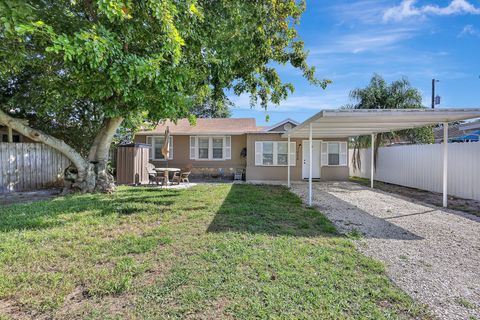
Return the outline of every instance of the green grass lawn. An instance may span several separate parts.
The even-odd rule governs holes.
[[[430,318],[425,310],[392,284],[386,276],[382,264],[357,252],[350,239],[336,235],[334,226],[317,211],[303,206],[300,199],[283,187],[217,184],[197,186],[186,190],[168,190],[121,187],[115,194],[75,195],[31,204],[0,207],[0,318],[40,317],[64,319],[79,318],[162,318],[245,319],[249,318],[384,319]]]

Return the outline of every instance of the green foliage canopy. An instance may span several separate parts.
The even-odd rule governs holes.
[[[55,117],[80,101],[87,101],[96,106],[97,112],[108,118],[123,117],[127,123],[147,119],[153,122],[165,119],[176,119],[191,115],[191,108],[212,100],[225,101],[224,89],[231,89],[237,94],[251,94],[252,103],[259,102],[265,109],[269,103],[277,104],[294,90],[291,84],[282,82],[271,63],[288,64],[299,69],[312,84],[325,87],[329,80],[316,80],[313,69],[307,66],[303,41],[299,39],[295,28],[305,7],[305,3],[292,0],[245,1],[241,0],[144,0],[140,1],[122,0],[52,0],[36,1],[0,0],[0,83],[16,83],[7,99],[2,101],[2,108],[8,110],[22,108],[26,111]],[[21,83],[16,80],[26,75]]]

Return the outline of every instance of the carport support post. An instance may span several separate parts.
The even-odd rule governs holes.
[[[443,124],[443,207],[447,208],[448,204],[447,186],[448,180],[448,123],[446,122],[444,123]]]
[[[290,176],[290,163],[291,165],[290,156],[291,152],[290,141],[290,134],[288,134],[288,143],[287,150],[288,155],[287,162],[287,185],[289,189],[291,185]]]
[[[371,166],[370,183],[370,187],[373,188],[374,186],[374,154],[375,138],[375,134],[371,134]]]
[[[309,128],[309,186],[308,201],[308,205],[311,206],[312,204],[312,165],[313,155],[312,157],[313,151],[313,147],[312,128],[312,123],[310,123]]]

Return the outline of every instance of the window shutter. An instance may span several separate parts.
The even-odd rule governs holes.
[[[196,149],[197,144],[196,143],[196,137],[194,136],[190,136],[190,159],[194,160],[195,159],[196,159]]]
[[[339,164],[339,165],[343,166],[347,166],[348,156],[347,151],[348,153],[347,142],[340,142],[340,152],[339,159],[340,157]]]
[[[231,159],[231,138],[230,136],[226,136],[224,139],[224,146],[223,144],[224,151],[223,149],[224,158],[227,160]]]
[[[255,141],[255,165],[257,166],[262,165],[262,152],[263,146],[262,142],[257,141],[256,143]]]
[[[295,166],[296,164],[296,143],[294,142],[290,142],[290,166]]]
[[[149,158],[150,160],[154,158],[153,143],[153,138],[151,136],[147,136],[146,138],[146,142],[149,146]]]
[[[169,160],[172,160],[173,158],[173,136],[170,136],[169,139]]]
[[[328,142],[322,142],[321,145],[321,165],[324,166],[328,165]]]

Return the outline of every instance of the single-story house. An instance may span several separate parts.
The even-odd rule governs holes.
[[[181,120],[176,124],[169,122],[164,123],[151,130],[140,131],[135,137],[135,142],[150,144],[151,163],[162,165],[166,160],[162,158],[160,150],[163,143],[165,129],[168,125],[171,132],[171,152],[169,164],[180,168],[190,162],[194,166],[192,172],[206,170],[231,172],[238,168],[246,168],[246,181],[285,180],[290,187],[291,181],[308,179],[308,204],[312,205],[312,179],[337,180],[347,180],[349,175],[348,150],[348,137],[370,135],[373,146],[376,133],[415,128],[442,123],[443,135],[443,205],[447,207],[448,151],[448,136],[449,122],[480,118],[480,109],[468,108],[458,109],[405,109],[401,110],[381,109],[358,110],[350,109],[322,110],[301,123],[288,119],[269,127],[257,127],[254,119],[199,119],[194,127],[185,120]],[[374,166],[372,160],[370,164],[371,184],[372,189],[374,181]]]
[[[188,164],[193,165],[192,174],[217,174],[232,175],[235,170],[241,169],[245,170],[246,181],[260,180],[287,180],[288,154],[290,150],[291,177],[293,181],[308,178],[309,173],[308,166],[308,138],[299,138],[291,139],[289,149],[287,141],[282,135],[300,124],[294,120],[288,119],[267,127],[257,126],[254,118],[218,118],[214,119],[197,119],[196,126],[191,126],[187,119],[180,119],[176,124],[168,121],[151,130],[140,131],[135,135],[134,142],[150,144],[150,161],[158,167],[164,166],[166,162],[161,152],[166,128],[170,130],[170,149],[168,163],[170,167],[184,167]],[[321,138],[313,140],[313,148],[315,155],[312,160],[314,169],[311,176],[315,179],[336,180],[347,180],[349,175],[348,162],[348,136],[337,138]]]

